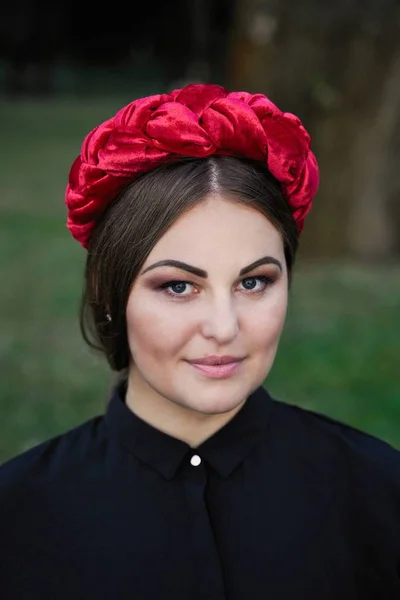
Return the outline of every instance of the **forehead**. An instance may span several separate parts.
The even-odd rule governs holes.
[[[264,215],[257,210],[244,205],[234,199],[224,198],[217,196],[210,196],[200,203],[179,217],[159,240],[152,250],[144,266],[154,260],[168,259],[192,260],[192,264],[208,261],[211,264],[219,259],[228,257],[240,259],[244,262],[254,260],[263,255],[270,254],[283,257],[283,241],[280,233]]]

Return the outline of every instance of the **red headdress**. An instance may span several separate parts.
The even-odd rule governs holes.
[[[283,112],[264,95],[244,92],[228,92],[221,86],[210,84],[192,84],[167,94],[155,95],[135,100],[117,112],[115,116],[96,127],[84,139],[80,154],[75,160],[70,170],[65,199],[68,211],[67,225],[72,235],[86,248],[97,220],[107,206],[124,187],[140,175],[168,161],[172,162],[184,157],[206,157],[216,154],[243,157],[263,162],[269,171],[281,184],[283,192],[292,207],[298,230],[302,230],[304,221],[318,187],[319,177],[317,162],[311,148],[310,136],[295,115]]]

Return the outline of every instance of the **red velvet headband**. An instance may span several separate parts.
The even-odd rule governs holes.
[[[300,232],[318,187],[319,175],[316,159],[311,150],[310,136],[295,115],[283,112],[264,95],[241,92],[228,93],[222,86],[208,84],[192,84],[167,94],[155,95],[135,100],[117,112],[115,116],[96,127],[84,139],[80,154],[75,160],[70,170],[65,199],[68,211],[67,225],[72,236],[87,248],[92,230],[100,216],[107,206],[126,185],[142,174],[167,161],[173,162],[182,157],[206,157],[215,154],[243,157],[264,162],[270,173],[281,183],[283,191],[293,209],[293,214]]]

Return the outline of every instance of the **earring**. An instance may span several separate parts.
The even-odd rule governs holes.
[[[109,322],[113,321],[112,320],[111,316],[108,312],[106,315],[106,320]]]

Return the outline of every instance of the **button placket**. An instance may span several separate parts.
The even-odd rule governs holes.
[[[207,482],[207,475],[206,462],[199,454],[193,453],[188,456],[185,469],[184,482],[189,519],[187,525],[187,530],[192,553],[194,574],[197,582],[192,595],[192,600],[221,600],[225,598],[221,567],[210,518],[206,504],[205,493]]]

